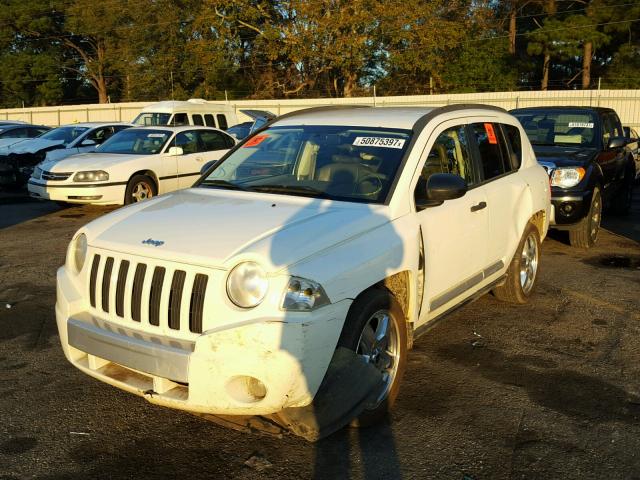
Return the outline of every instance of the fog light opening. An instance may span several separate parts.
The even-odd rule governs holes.
[[[574,207],[572,203],[562,203],[560,207],[560,210],[563,215],[567,216],[572,214],[574,210]]]
[[[239,376],[231,378],[227,383],[226,388],[228,395],[238,402],[245,403],[255,403],[261,401],[266,397],[267,391],[266,387],[262,381],[254,377],[248,376]]]

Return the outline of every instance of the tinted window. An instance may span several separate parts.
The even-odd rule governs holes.
[[[186,113],[176,113],[173,118],[172,123],[172,125],[176,126],[189,125],[189,122],[188,117]]]
[[[502,174],[511,169],[510,166],[507,170],[503,161],[503,154],[505,147],[500,134],[499,124],[488,123],[480,123],[472,124],[471,127],[474,134],[480,158],[483,177],[484,180],[488,180]]]
[[[223,130],[227,130],[228,126],[226,118],[227,117],[223,114],[217,114],[217,119],[219,128]]]
[[[28,132],[29,133],[28,129],[24,128],[17,128],[19,129],[14,129],[7,132],[3,135],[3,137],[10,138],[28,138],[29,136]]]
[[[190,131],[188,132],[182,132],[176,135],[175,139],[171,142],[171,146],[175,146],[183,148],[183,154],[191,154],[199,152],[198,144],[198,140],[195,131]]]
[[[202,115],[198,114],[192,114],[193,124],[195,125],[202,126],[204,125],[204,121],[203,120]]]
[[[229,148],[222,134],[214,131],[209,131],[203,130],[198,132],[201,142],[203,151],[208,151],[221,150]]]
[[[446,130],[439,134],[435,142],[428,155],[422,170],[418,187],[419,191],[424,191],[424,184],[431,175],[435,173],[451,173],[459,176],[465,179],[469,186],[477,182],[476,175],[474,170],[465,127],[463,124]]]
[[[206,126],[213,127],[215,127],[215,122],[214,118],[212,114],[205,114],[204,117],[205,122]]]
[[[509,154],[511,161],[511,165],[513,169],[517,169],[520,167],[522,160],[522,144],[520,135],[520,131],[517,127],[510,125],[506,124],[502,124],[502,127],[507,139],[507,142],[511,148]]]

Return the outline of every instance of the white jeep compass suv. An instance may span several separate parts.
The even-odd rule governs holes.
[[[396,399],[412,342],[439,318],[464,303],[490,291],[498,298],[523,304],[530,297],[537,278],[541,242],[548,230],[550,205],[549,181],[518,121],[500,108],[477,105],[456,105],[439,108],[317,108],[281,116],[237,146],[190,188],[117,210],[81,228],[70,243],[65,266],[59,268],[56,313],[62,347],[69,362],[87,374],[160,405],[227,419],[256,418],[314,440],[350,423],[367,424],[381,417]]]

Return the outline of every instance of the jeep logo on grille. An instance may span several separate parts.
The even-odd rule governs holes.
[[[148,245],[152,245],[156,247],[163,245],[166,242],[162,241],[154,240],[150,238],[145,240],[144,240],[140,243]]]

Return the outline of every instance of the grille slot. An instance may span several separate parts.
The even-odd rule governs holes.
[[[190,301],[189,324],[190,331],[194,333],[202,333],[202,325],[204,301],[208,280],[208,276],[201,274],[197,274],[195,277]]]
[[[96,306],[96,296],[97,274],[100,261],[100,255],[96,254],[93,259],[91,270],[90,279],[90,303],[93,308],[97,307]]]
[[[164,267],[156,267],[153,274],[150,291],[149,302],[149,323],[155,326],[159,326],[160,314],[160,305],[162,293],[162,288],[166,270]]]
[[[113,257],[108,257],[106,261],[102,281],[102,308],[104,312],[109,312],[109,295],[110,283],[114,260]]]
[[[146,264],[137,264],[135,273],[132,292],[131,305],[131,315],[133,320],[137,322],[141,322],[141,305],[143,286],[147,267]]]
[[[118,275],[116,290],[116,314],[120,317],[124,317],[124,302],[125,286],[130,263],[129,261],[123,260],[120,264]]]
[[[168,316],[169,328],[176,330],[180,330],[180,317],[182,296],[183,292],[186,275],[186,272],[181,270],[175,270],[173,277],[169,297],[169,307]]]
[[[57,181],[62,181],[66,180],[71,176],[72,172],[51,172],[43,171],[41,175],[42,180]]]

